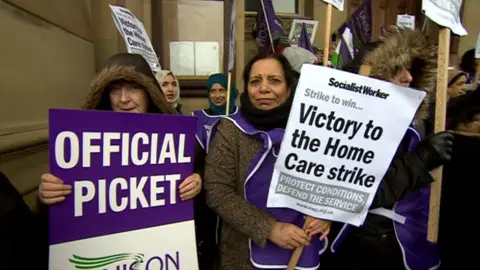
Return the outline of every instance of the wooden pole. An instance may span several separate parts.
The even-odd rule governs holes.
[[[230,103],[231,89],[231,74],[232,74],[229,70],[227,80],[227,91],[226,108],[226,116],[230,115],[229,114],[230,108]]]
[[[328,66],[328,62],[330,47],[330,38],[331,26],[332,10],[332,6],[333,5],[329,4],[327,6],[325,20],[325,24],[324,43],[323,62],[323,66]]]
[[[446,109],[447,95],[448,73],[450,39],[450,29],[446,28],[442,28],[439,33],[438,58],[436,99],[435,112],[435,127],[434,129],[435,133],[441,132],[445,130],[446,122]],[[437,243],[438,239],[438,234],[440,210],[441,191],[442,183],[442,167],[433,170],[432,174],[435,180],[431,185],[429,211],[427,240],[433,243]]]
[[[327,4],[325,23],[324,44],[323,65],[328,67],[328,55],[330,43],[331,20],[332,14],[332,4]],[[303,245],[298,247],[294,250],[286,270],[295,270],[296,267],[304,247]],[[311,217],[307,216],[304,223],[303,228],[304,232],[308,226],[312,221]]]
[[[224,10],[224,25],[223,30],[224,28],[223,34],[224,38],[223,53],[223,72],[224,74],[228,74],[229,70],[228,71],[229,51],[229,45],[230,39],[229,41],[230,31],[230,18],[232,10],[232,0],[224,0],[223,3],[224,7],[223,12]]]
[[[235,74],[233,77],[235,78],[235,84],[238,90],[241,91],[243,90],[243,79],[242,74],[245,64],[244,65],[245,59],[244,53],[245,49],[245,10],[245,0],[236,0],[236,11],[237,15],[236,22],[236,43],[235,66],[234,70]]]

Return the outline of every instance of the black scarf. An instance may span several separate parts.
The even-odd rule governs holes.
[[[259,130],[266,131],[271,130],[276,128],[285,129],[286,127],[292,104],[293,100],[294,93],[292,92],[289,98],[282,104],[270,110],[262,110],[254,107],[249,98],[247,93],[243,92],[240,97],[240,104],[241,102],[240,111],[242,117],[246,119],[252,126]]]

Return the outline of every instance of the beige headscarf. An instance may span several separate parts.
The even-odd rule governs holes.
[[[155,78],[156,78],[161,88],[165,78],[169,75],[171,75],[174,79],[176,82],[177,86],[176,91],[176,95],[173,102],[168,102],[173,106],[174,110],[178,105],[180,101],[180,86],[178,80],[171,70],[162,70],[155,74]],[[162,89],[161,89],[162,91],[164,90]]]

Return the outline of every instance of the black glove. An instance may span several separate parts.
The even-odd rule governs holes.
[[[453,144],[454,136],[452,132],[448,131],[444,131],[433,135],[426,139],[420,142],[415,151],[417,152],[424,163],[426,167],[429,171],[434,169],[442,165],[451,159]]]

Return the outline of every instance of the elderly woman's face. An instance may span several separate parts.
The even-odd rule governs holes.
[[[291,89],[288,88],[282,64],[275,59],[269,58],[260,60],[254,63],[251,69],[248,84],[248,95],[250,100],[254,107],[264,110],[270,110],[284,103],[289,97],[291,93]]]
[[[396,73],[390,80],[390,82],[394,83],[394,84],[406,87],[409,87],[411,83],[413,80],[411,73],[405,68],[399,68]]]
[[[130,83],[114,83],[108,88],[112,111],[117,112],[123,112],[142,113],[146,113],[148,109],[149,100],[146,91],[136,84]]]
[[[456,97],[465,94],[465,92],[467,88],[466,81],[467,81],[467,77],[465,75],[461,75],[448,89],[447,92],[449,97]]]
[[[166,76],[165,77],[162,83],[161,87],[167,101],[167,102],[172,103],[176,101],[178,93],[178,88],[177,83],[174,77],[171,74]]]

